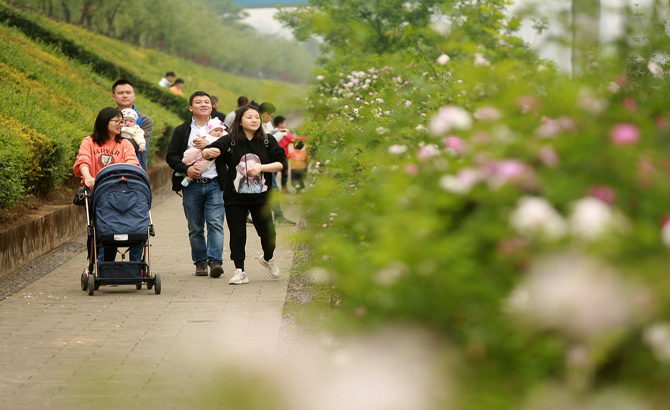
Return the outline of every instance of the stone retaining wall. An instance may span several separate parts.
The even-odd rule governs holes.
[[[0,232],[0,277],[4,276],[27,262],[42,256],[59,246],[70,241],[76,237],[86,233],[87,222],[85,208],[72,205],[66,205],[54,206],[44,209],[43,214],[35,217],[31,221],[4,232]],[[170,191],[172,171],[165,162],[161,162],[149,169],[149,176],[154,204],[157,195],[163,195]]]

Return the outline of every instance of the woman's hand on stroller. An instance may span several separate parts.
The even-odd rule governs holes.
[[[95,180],[96,179],[91,176],[89,176],[84,178],[84,183],[86,186],[87,187],[92,190],[94,188]]]

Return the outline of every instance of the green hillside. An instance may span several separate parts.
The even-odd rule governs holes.
[[[44,194],[72,175],[72,166],[80,141],[92,131],[94,119],[101,108],[112,105],[111,85],[122,73],[136,83],[136,105],[154,121],[150,155],[169,140],[173,128],[181,122],[188,105],[187,99],[173,96],[155,85],[167,69],[172,70],[187,81],[183,90],[187,96],[195,90],[204,90],[220,98],[220,110],[226,112],[234,108],[237,96],[244,94],[259,102],[272,101],[277,105],[279,114],[301,109],[306,93],[306,86],[272,81],[237,77],[156,51],[143,49],[88,32],[77,27],[58,23],[36,16],[20,13],[0,1],[0,128],[0,209],[11,205],[25,193]]]

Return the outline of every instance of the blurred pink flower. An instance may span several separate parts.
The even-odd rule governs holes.
[[[616,195],[614,191],[610,186],[604,185],[593,185],[589,187],[587,192],[588,196],[596,198],[600,200],[609,205],[613,205],[616,201]]]
[[[553,240],[559,239],[566,234],[567,228],[565,221],[546,198],[525,196],[518,200],[517,207],[510,216],[510,225],[520,234],[527,237],[538,236],[548,239]]]
[[[420,169],[418,165],[416,164],[407,164],[405,168],[405,172],[410,175],[417,175],[420,171]]]
[[[485,106],[477,109],[473,114],[474,118],[480,121],[495,121],[501,119],[502,115],[498,109],[494,107],[489,106]]]
[[[328,226],[327,222],[326,224],[325,222],[322,226],[325,228]]]
[[[541,148],[539,154],[540,161],[545,165],[549,167],[553,167],[557,166],[560,161],[560,159],[558,155],[554,149],[548,146],[544,146],[546,147]]]
[[[418,153],[417,154],[417,158],[420,160],[426,160],[434,157],[440,155],[440,153],[439,149],[436,145],[432,144],[427,144],[420,148]]]
[[[621,74],[617,74],[614,76],[614,80],[620,87],[624,87],[628,84],[628,80],[625,74],[623,74],[619,73]]]
[[[442,189],[448,192],[459,194],[465,194],[471,191],[471,190],[481,179],[481,171],[473,168],[465,168],[460,170],[456,176],[450,175],[445,175],[440,178],[439,184]]]
[[[614,144],[619,145],[629,145],[637,143],[639,141],[641,134],[640,129],[635,125],[631,123],[620,123],[613,127],[610,133],[610,139]]]
[[[461,130],[470,128],[472,124],[472,119],[469,113],[463,108],[451,105],[440,108],[439,111],[432,117],[430,124],[430,129],[433,134],[437,136],[443,135],[453,129],[461,129]]]
[[[622,104],[624,108],[628,111],[632,112],[637,110],[637,103],[635,99],[630,97],[627,97],[622,100]]]
[[[319,75],[315,78],[319,81],[323,81],[324,80],[324,76],[320,75]]]
[[[507,311],[527,320],[538,329],[555,329],[576,340],[588,341],[626,328],[634,323],[641,312],[634,299],[642,290],[625,281],[619,273],[613,268],[579,253],[568,252],[540,258],[530,270],[528,277],[515,289],[507,300]]]
[[[536,130],[536,134],[541,138],[549,138],[554,137],[561,132],[561,127],[560,123],[556,120],[549,117],[543,116],[540,121],[541,121],[541,126]]]
[[[443,143],[446,148],[450,148],[454,151],[459,154],[465,150],[466,146],[465,141],[458,137],[453,135],[449,135],[443,139]]]
[[[662,241],[666,246],[670,247],[670,214],[666,214],[666,215],[663,220],[662,225],[661,233],[662,235]]]
[[[537,111],[540,107],[541,104],[539,99],[534,96],[522,96],[517,99],[517,105],[521,108],[521,112],[525,114],[531,111]]]
[[[485,163],[485,168],[489,176],[488,181],[493,188],[497,188],[506,183],[511,183],[518,184],[524,187],[529,187],[534,184],[535,176],[534,168],[516,159],[508,159],[500,161]]]

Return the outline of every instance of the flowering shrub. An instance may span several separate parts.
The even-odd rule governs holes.
[[[659,61],[651,65],[600,58],[591,62],[591,70],[581,78],[569,78],[555,71],[552,64],[502,46],[495,48],[480,47],[453,57],[448,46],[432,53],[435,59],[427,62],[421,54],[391,57],[377,67],[359,67],[349,73],[321,71],[310,103],[315,119],[305,127],[317,162],[314,186],[309,197],[309,226],[301,238],[312,247],[312,262],[342,294],[339,312],[361,326],[400,321],[416,322],[435,330],[457,346],[461,360],[461,408],[518,408],[536,387],[557,383],[570,398],[586,392],[578,406],[594,399],[598,390],[633,385],[648,396],[645,406],[659,406],[655,399],[670,382],[667,364],[670,318],[668,264],[670,169],[666,68]]]

